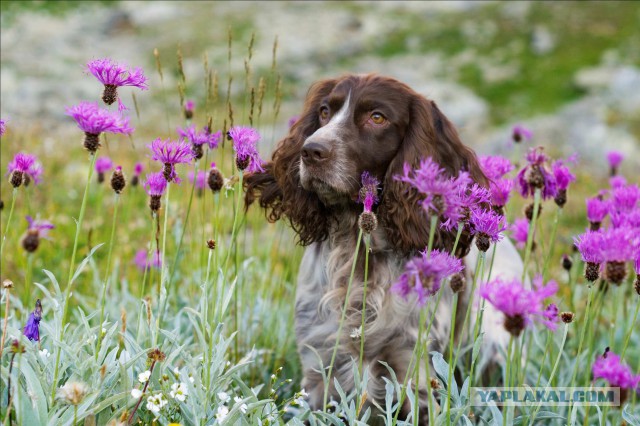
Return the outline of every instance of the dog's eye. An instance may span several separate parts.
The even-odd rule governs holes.
[[[386,119],[382,114],[378,112],[375,112],[371,114],[370,119],[373,124],[379,125],[383,124],[386,120]]]
[[[319,115],[322,120],[324,120],[328,118],[329,114],[329,108],[325,106],[324,106],[320,108]]]

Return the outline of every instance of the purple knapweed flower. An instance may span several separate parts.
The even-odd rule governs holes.
[[[189,171],[188,174],[188,180],[193,184],[195,178],[195,188],[199,190],[203,190],[206,188],[207,184],[207,173],[203,171],[198,171],[197,176],[197,178],[194,171]]]
[[[297,115],[293,115],[295,116],[290,117],[288,121],[288,126],[289,128],[293,127],[293,126],[300,118],[301,117]]]
[[[87,65],[87,69],[104,85],[104,91],[101,99],[107,104],[111,106],[117,99],[119,104],[118,108],[120,112],[126,108],[120,99],[117,93],[117,87],[130,86],[137,87],[143,90],[147,89],[147,79],[144,75],[142,68],[138,67],[131,69],[125,65],[121,65],[107,58],[90,61]]]
[[[625,185],[613,189],[610,193],[611,194],[609,206],[610,212],[630,212],[638,208],[638,206],[640,199],[640,188],[636,185]]]
[[[502,232],[506,229],[505,220],[504,216],[498,214],[492,210],[485,210],[475,209],[477,210],[472,210],[470,219],[471,231],[476,239],[476,245],[480,251],[485,252],[489,249],[491,242],[496,243],[503,238]]]
[[[210,149],[216,149],[220,140],[221,132],[219,131],[215,133],[210,133],[209,128],[205,126],[202,131],[198,132],[195,125],[192,125],[185,129],[179,127],[177,131],[181,138],[186,140],[192,144],[192,149],[195,160],[203,157],[203,145],[207,144]]]
[[[636,209],[629,212],[613,212],[610,214],[611,222],[611,226],[614,228],[626,227],[635,228],[640,228],[640,209]],[[638,234],[640,235],[640,230],[638,230]]]
[[[640,383],[640,375],[634,375],[630,367],[621,363],[620,356],[612,352],[607,348],[602,356],[598,357],[592,367],[592,372],[594,380],[601,378],[607,381],[610,386],[621,388],[620,401],[625,401],[627,390],[635,391]]]
[[[147,193],[150,197],[150,207],[152,212],[156,212],[160,209],[161,203],[161,196],[163,195],[168,183],[162,171],[155,173],[147,174],[146,179],[143,183]]]
[[[585,277],[588,281],[593,282],[598,279],[600,272],[600,266],[604,259],[601,249],[604,241],[602,232],[598,231],[588,231],[585,233],[573,238],[575,246],[581,254],[582,260],[586,263],[585,268]]]
[[[144,169],[144,165],[142,163],[138,162],[137,162],[134,167],[134,172],[131,180],[131,184],[132,186],[136,186],[139,184],[140,180],[140,176],[142,173]]]
[[[424,196],[424,198],[421,203],[428,215],[435,215],[442,216],[453,224],[457,223],[462,216],[462,199],[459,192],[467,188],[472,182],[467,172],[463,172],[454,178],[449,178],[447,173],[430,157],[425,159],[421,160],[419,167],[414,169],[407,163],[404,164],[403,175],[395,176],[395,179],[408,183]]]
[[[510,160],[504,157],[497,155],[492,156],[479,156],[478,159],[482,170],[487,177],[491,180],[499,179],[503,177],[514,169],[515,167]]]
[[[624,159],[624,155],[620,152],[616,151],[611,151],[607,153],[607,160],[609,164],[610,168],[610,175],[613,176],[617,174],[619,165],[621,164]]]
[[[35,220],[27,214],[26,219],[28,223],[28,227],[22,239],[22,246],[28,253],[32,253],[36,251],[39,246],[40,240],[42,238],[48,239],[48,234],[49,230],[54,229],[54,225],[50,222],[45,220]]]
[[[449,204],[451,208],[445,220],[440,227],[448,231],[457,230],[459,225],[466,225],[469,221],[472,211],[481,209],[490,204],[491,195],[488,189],[473,182],[469,176],[468,172],[462,171],[454,181],[457,185],[455,194],[455,198],[449,199]]]
[[[501,209],[503,207],[507,204],[511,196],[511,192],[514,185],[514,181],[510,179],[499,179],[490,182],[489,188],[490,194],[490,200],[493,207]]]
[[[613,176],[609,179],[609,183],[611,187],[611,188],[616,189],[627,185],[627,181],[625,177],[620,175],[615,175],[617,176]]]
[[[4,135],[4,134],[6,130],[6,120],[2,119],[0,119],[0,136]]]
[[[141,271],[151,267],[158,269],[160,269],[162,265],[161,256],[159,252],[154,250],[150,260],[146,249],[141,249],[136,252],[134,257],[133,262]]]
[[[530,150],[526,157],[528,164],[519,172],[517,177],[518,189],[523,197],[533,196],[536,189],[541,189],[541,195],[543,199],[552,198],[556,196],[557,192],[557,185],[555,177],[547,168],[548,157],[543,152],[543,147],[538,147]]]
[[[211,131],[208,126],[203,127],[203,131],[207,133],[208,137],[207,141],[206,142],[211,150],[215,149],[218,147],[221,140],[221,136],[222,134],[220,130],[214,133],[211,133]]]
[[[590,223],[591,230],[595,231],[599,229],[603,220],[607,215],[609,211],[609,207],[608,202],[603,200],[599,197],[592,198],[586,199],[587,218]]]
[[[557,321],[552,321],[549,317],[549,313],[545,310],[543,302],[547,298],[555,295],[558,290],[558,284],[552,280],[544,285],[542,278],[539,274],[533,280],[533,289],[526,289],[518,279],[506,280],[499,277],[490,282],[483,284],[479,290],[479,294],[505,315],[504,327],[515,337],[519,336],[526,326],[531,326],[534,322],[538,322],[553,330],[557,329]]]
[[[376,229],[378,224],[376,215],[372,211],[372,206],[379,201],[378,192],[379,180],[368,172],[366,171],[362,173],[361,178],[362,186],[359,192],[357,202],[363,204],[364,210],[360,215],[358,221],[359,228],[368,235]]]
[[[256,145],[260,137],[259,133],[253,128],[236,126],[231,128],[228,132],[228,136],[233,142],[233,147],[236,153],[236,164],[239,170],[246,170],[251,173],[258,172],[263,172],[262,161],[259,156]]]
[[[516,243],[516,247],[520,249],[524,249],[527,243],[529,230],[529,222],[526,218],[515,219],[514,223],[509,227],[511,234]]]
[[[560,318],[559,317],[559,310],[556,304],[552,303],[547,306],[547,307],[543,313],[543,315],[548,322],[552,324],[554,323],[558,323]]]
[[[42,166],[37,160],[36,156],[22,152],[15,155],[8,165],[8,170],[7,174],[10,175],[10,182],[15,189],[24,183],[27,187],[31,180],[32,180],[37,184],[41,182]]]
[[[126,134],[130,134],[135,130],[129,126],[129,119],[117,113],[113,113],[105,109],[101,109],[96,102],[81,102],[80,104],[66,108],[65,113],[73,118],[81,130],[85,132],[84,147],[92,153],[96,152],[100,145],[99,140],[99,135],[104,132]]]
[[[524,140],[527,141],[531,140],[533,136],[533,132],[531,130],[520,124],[518,124],[512,127],[512,138],[514,142],[518,143]]]
[[[557,160],[551,166],[553,175],[555,179],[557,187],[557,193],[554,198],[555,203],[560,207],[562,207],[566,204],[567,198],[567,189],[570,183],[574,182],[576,178],[565,164],[563,160]]]
[[[39,325],[42,318],[42,308],[41,304],[40,299],[37,299],[34,311],[31,312],[23,329],[23,333],[29,340],[34,341],[39,341],[40,339]]]
[[[168,139],[164,140],[157,138],[148,146],[152,152],[152,159],[160,162],[164,164],[163,175],[168,182],[174,181],[179,184],[180,180],[175,170],[175,164],[185,164],[191,162],[194,157],[190,145],[184,141],[179,141],[175,142]]]
[[[105,173],[113,168],[112,160],[108,157],[100,157],[96,159],[95,170],[97,174],[98,183],[102,183],[105,178]]]
[[[461,260],[446,253],[438,250],[434,250],[430,253],[426,252],[422,252],[420,256],[415,257],[407,262],[403,273],[391,288],[391,291],[407,299],[411,293],[415,293],[417,297],[417,302],[419,306],[424,306],[428,298],[436,293],[440,288],[443,280],[463,270],[463,266]]]
[[[195,105],[194,101],[188,99],[185,103],[184,108],[184,112],[185,118],[186,120],[190,120],[193,118]]]
[[[609,228],[601,231],[601,239],[595,249],[599,249],[601,261],[605,263],[604,270],[605,278],[610,282],[618,285],[622,283],[626,276],[626,262],[635,260],[638,253],[638,230],[630,227],[620,227],[618,228]]]

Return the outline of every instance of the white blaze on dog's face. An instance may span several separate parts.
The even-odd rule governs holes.
[[[366,84],[364,78],[357,76],[339,82],[328,95],[316,106],[319,128],[305,140],[300,153],[300,182],[304,189],[315,192],[326,205],[334,205],[354,200],[361,185],[360,178],[362,172],[367,171],[380,178],[384,175],[390,162],[401,144],[408,121],[408,106],[398,94],[400,88],[394,89],[392,81],[375,84]]]

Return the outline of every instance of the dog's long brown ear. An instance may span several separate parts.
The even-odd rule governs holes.
[[[433,102],[414,93],[410,109],[410,120],[402,145],[390,165],[385,176],[382,200],[379,210],[380,221],[385,228],[390,241],[399,249],[405,252],[425,249],[428,244],[429,228],[429,219],[420,204],[421,198],[420,194],[408,184],[398,181],[395,176],[402,175],[405,163],[414,168],[419,166],[420,160],[429,157],[440,164],[450,176],[455,176],[462,170],[469,172],[472,178],[480,184],[485,185],[487,181],[480,167],[474,152],[462,143],[455,128]],[[439,228],[436,233],[435,246],[444,249],[451,249],[456,236]],[[456,251],[461,255],[469,249],[462,240],[461,249]]]
[[[307,191],[301,187],[299,174],[300,158],[300,152],[305,140],[320,127],[318,111],[321,100],[328,95],[336,84],[338,80],[325,80],[316,83],[309,89],[302,114],[289,130],[289,134],[279,142],[270,162],[265,165],[265,172],[248,175],[244,180],[246,189],[245,202],[246,209],[257,198],[261,207],[265,209],[265,213],[270,221],[275,221],[284,216],[288,218],[302,245],[307,245],[327,238],[329,227],[329,215],[327,210],[315,193]]]

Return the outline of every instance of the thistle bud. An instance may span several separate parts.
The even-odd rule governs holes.
[[[122,167],[118,166],[113,173],[111,179],[111,186],[116,194],[120,194],[126,185],[126,180],[122,171]]]

